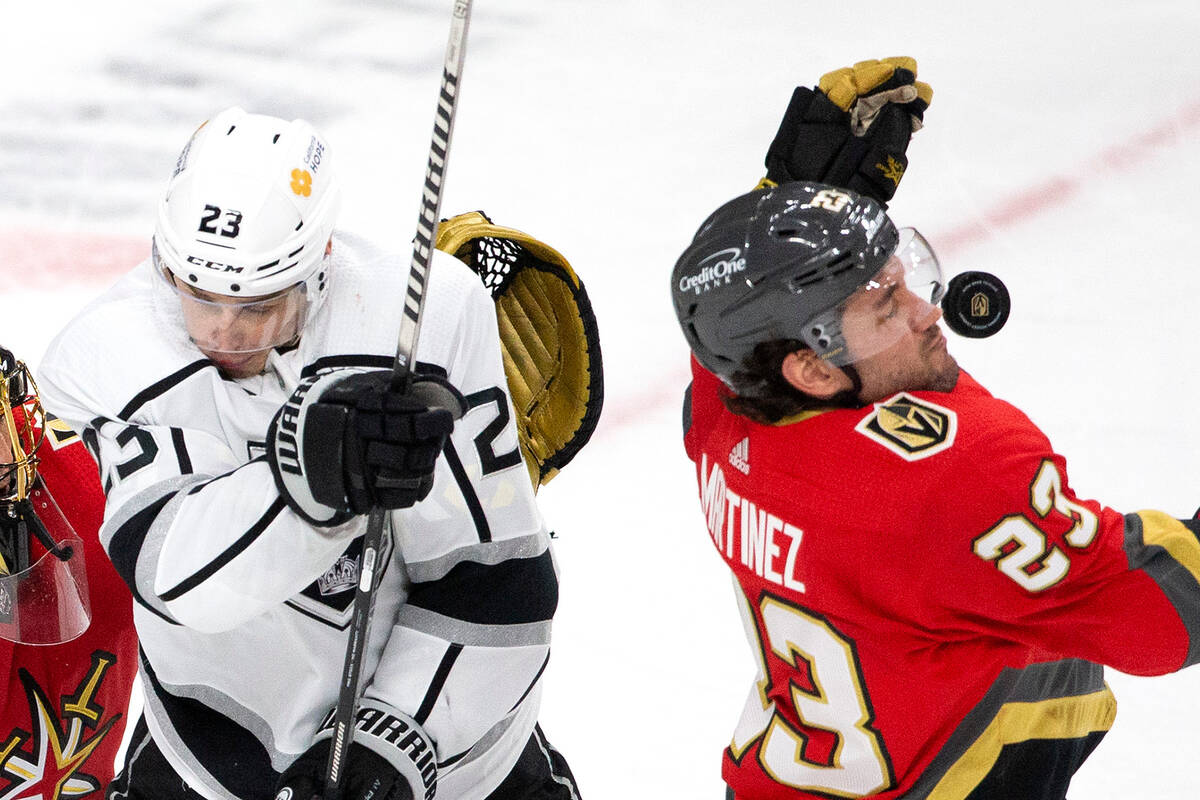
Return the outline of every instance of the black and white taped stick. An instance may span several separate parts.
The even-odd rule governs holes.
[[[393,369],[393,384],[405,385],[410,381],[424,306],[426,284],[440,216],[441,201],[465,54],[472,0],[455,0],[415,239],[403,314],[400,326]],[[378,560],[383,531],[384,511],[377,508],[370,513],[363,545],[360,574],[355,596],[351,626],[333,724],[333,733],[326,772],[324,800],[338,800],[341,796],[349,749],[353,736],[353,725],[358,706],[361,662],[365,652],[374,601]]]
[[[424,302],[425,285],[440,214],[442,191],[452,135],[465,51],[472,0],[456,0],[453,13],[422,198],[422,205],[418,220],[403,319],[400,327],[394,365],[397,380],[407,377],[412,369],[411,360],[415,354]]]

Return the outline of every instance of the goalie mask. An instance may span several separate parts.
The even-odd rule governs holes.
[[[9,350],[0,347],[0,411],[3,418],[0,427],[0,639],[25,644],[56,644],[74,639],[87,629],[91,618],[82,543],[38,476],[38,453],[44,441],[45,419],[35,384],[26,364],[17,360]]]
[[[728,381],[759,343],[780,339],[801,340],[823,359],[841,368],[884,351],[904,335],[907,329],[900,315],[888,312],[897,290],[904,287],[930,306],[939,302],[945,286],[940,266],[926,240],[914,228],[897,229],[877,202],[852,192],[818,184],[795,182],[750,192],[723,205],[706,220],[674,267],[672,295],[679,323],[695,357],[708,370]]]
[[[264,351],[294,343],[324,298],[328,281],[327,250],[339,206],[339,187],[328,143],[307,122],[247,113],[238,107],[223,111],[200,127],[181,153],[159,210],[153,241],[153,259],[158,272],[181,305],[188,335],[201,351],[235,376]]]

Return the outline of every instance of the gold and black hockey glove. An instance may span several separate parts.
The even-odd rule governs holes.
[[[933,96],[929,84],[916,80],[917,62],[906,56],[864,61],[824,74],[816,88],[796,87],[765,160],[767,174],[761,186],[799,180],[814,181],[848,189],[870,197],[884,204],[892,198],[908,164],[906,152],[911,136],[923,125],[923,116]]]

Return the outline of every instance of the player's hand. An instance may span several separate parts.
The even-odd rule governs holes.
[[[413,792],[407,781],[386,759],[365,747],[351,743],[347,756],[346,770],[341,800],[413,800]],[[315,744],[287,768],[281,776],[274,800],[322,800],[330,742],[329,738]]]
[[[393,387],[391,370],[356,371],[344,370],[304,380],[277,414],[268,435],[268,455],[281,493],[292,508],[317,525],[333,525],[375,509],[408,508],[426,497],[432,488],[435,465],[456,420],[466,412],[467,404],[460,392],[441,376],[415,372],[407,388]]]
[[[898,57],[860,62],[825,74],[814,89],[797,86],[766,157],[767,180],[775,184],[802,179],[847,188],[885,203],[892,198],[908,163],[906,152],[911,136],[923,125],[923,116],[933,96],[929,84],[916,80],[917,64],[913,58]]]
[[[413,718],[377,698],[363,697],[355,716],[353,735],[341,766],[341,800],[414,800],[414,788],[426,798],[436,795],[438,774],[436,749],[428,735]],[[314,736],[314,743],[285,770],[279,781],[275,800],[307,800],[322,795],[334,727],[334,713],[329,713]]]
[[[381,370],[353,374],[335,383],[317,399],[322,429],[312,438],[319,448],[322,438],[330,456],[342,460],[344,484],[340,493],[352,513],[361,514],[376,508],[391,509],[406,508],[425,498],[432,488],[434,465],[456,420],[466,412],[465,398],[446,379],[430,374],[416,374],[404,392],[391,385],[392,372]],[[330,491],[327,500],[336,501],[340,492]],[[340,442],[333,431],[341,429]]]

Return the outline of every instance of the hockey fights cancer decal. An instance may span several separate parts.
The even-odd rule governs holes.
[[[93,653],[91,662],[72,694],[51,698],[26,669],[19,669],[18,674],[29,708],[28,729],[15,728],[7,733],[0,755],[0,800],[53,800],[82,797],[102,789],[101,782],[84,770],[91,755],[103,744],[122,714],[109,711],[97,702],[107,671],[117,660],[113,654],[98,650]],[[103,748],[101,752],[111,759],[112,748]]]

